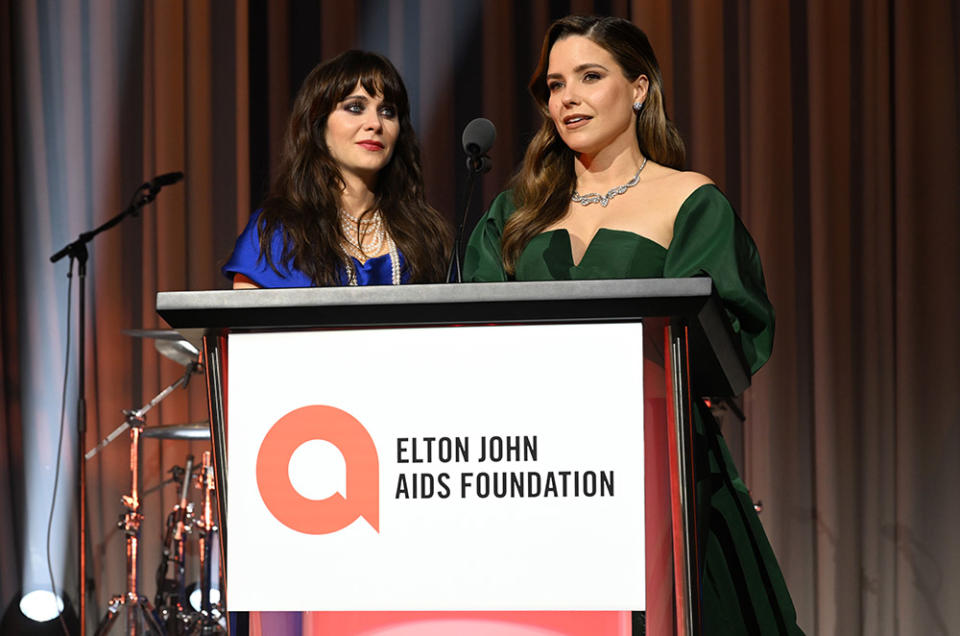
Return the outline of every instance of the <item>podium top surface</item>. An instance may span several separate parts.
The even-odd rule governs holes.
[[[705,278],[562,281],[314,288],[163,292],[157,294],[157,312],[173,327],[179,329],[282,329],[332,326],[413,325],[458,323],[525,322],[624,320],[658,316],[681,316],[696,313],[711,299],[712,280]]]
[[[454,324],[610,322],[651,318],[680,318],[691,327],[691,341],[701,360],[711,359],[709,375],[724,375],[726,382],[712,395],[737,394],[749,385],[749,374],[709,277],[691,278],[521,282],[349,287],[158,292],[157,312],[171,327],[194,336],[229,331],[306,329],[311,328],[421,326]]]

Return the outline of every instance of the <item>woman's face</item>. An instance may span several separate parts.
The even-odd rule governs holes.
[[[394,106],[383,102],[382,96],[371,96],[359,83],[346,98],[340,102],[328,116],[325,129],[325,140],[331,156],[339,165],[342,172],[350,173],[365,179],[375,176],[389,161],[395,148],[400,128],[398,115]]]
[[[546,79],[549,96],[549,113],[561,138],[573,151],[581,154],[594,155],[609,147],[636,144],[634,102],[641,101],[646,97],[647,77],[643,74],[633,82],[627,80],[621,67],[607,50],[584,36],[569,36],[555,42],[550,52]]]

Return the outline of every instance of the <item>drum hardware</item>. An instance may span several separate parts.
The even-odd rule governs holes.
[[[147,427],[144,428],[143,436],[147,438],[154,438],[172,440],[210,440],[210,430],[208,422],[197,422],[199,423],[167,425]]]
[[[155,601],[160,622],[166,625],[168,633],[179,633],[177,626],[170,623],[180,620],[187,606],[185,584],[185,535],[191,531],[193,516],[193,503],[186,501],[193,471],[193,455],[187,455],[186,468],[179,471],[174,470],[174,477],[180,471],[181,494],[178,502],[168,516],[160,564],[156,574],[157,591]],[[168,577],[169,569],[172,562],[174,570],[173,577]]]
[[[144,415],[176,389],[181,387],[186,388],[193,374],[202,373],[204,367],[197,361],[192,361],[181,378],[165,388],[145,405],[136,410],[123,410],[126,420],[116,429],[85,454],[85,459],[89,460],[131,426],[131,422],[138,422],[142,430],[143,426]],[[162,435],[152,435],[158,437]]]
[[[214,580],[219,581],[220,563],[219,529],[214,521],[213,514],[215,483],[213,464],[210,451],[205,451],[202,456],[202,467],[197,483],[203,492],[203,511],[196,524],[199,530],[200,577],[199,586],[199,613],[196,624],[201,634],[221,633],[224,619],[219,585],[214,585]]]
[[[184,469],[179,466],[174,466],[166,472],[171,473],[171,477],[160,482],[146,489],[142,490],[141,494],[141,498],[163,488],[167,485],[173,483],[182,483],[184,473]],[[148,427],[144,430],[149,430],[156,427]],[[147,438],[147,435],[142,436]]]
[[[178,387],[187,386],[192,375],[201,371],[203,367],[196,361],[191,361],[182,377],[164,389],[146,404],[135,410],[124,410],[125,422],[84,455],[87,461],[122,433],[130,429],[130,460],[131,482],[130,494],[122,496],[121,500],[126,512],[120,516],[118,527],[124,530],[126,541],[126,593],[112,597],[95,633],[99,636],[107,634],[121,613],[125,614],[125,634],[132,636],[146,633],[160,635],[164,633],[154,615],[154,609],[147,598],[140,595],[138,587],[140,535],[143,517],[141,513],[141,469],[142,443],[145,414]]]
[[[125,594],[112,597],[96,631],[97,636],[107,634],[121,612],[125,610],[125,635],[134,636],[144,633],[162,635],[163,632],[154,617],[153,608],[147,599],[139,594],[138,582],[140,530],[143,517],[140,511],[140,496],[139,492],[142,442],[142,420],[128,413],[126,426],[130,429],[131,445],[130,449],[131,493],[122,497],[122,502],[128,511],[121,516],[118,526],[123,529],[126,537],[127,589]]]
[[[187,366],[198,359],[199,355],[198,349],[178,332],[171,330],[158,330],[130,329],[122,331],[125,334],[134,337],[150,339],[154,340],[155,347],[160,354],[182,365]]]
[[[218,529],[213,519],[214,476],[210,451],[204,451],[202,465],[195,479],[182,468],[178,473],[183,477],[180,500],[168,516],[162,558],[157,573],[157,595],[155,600],[159,618],[169,634],[215,634],[226,633],[219,593],[220,586],[212,582],[220,579]],[[185,587],[185,545],[187,537],[195,533],[198,538],[200,565],[200,581]],[[199,518],[194,513],[194,503],[187,501],[187,489],[192,480],[203,493],[203,507]],[[194,457],[187,456],[187,471],[192,467]],[[169,576],[171,564],[173,568],[173,575]]]

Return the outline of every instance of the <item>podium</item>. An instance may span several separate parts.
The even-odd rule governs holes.
[[[693,467],[691,410],[694,399],[737,395],[749,386],[750,376],[738,344],[709,278],[487,283],[385,287],[164,292],[157,295],[157,312],[171,326],[202,348],[206,372],[224,575],[230,610],[231,534],[227,501],[233,501],[228,478],[228,401],[250,394],[248,382],[231,395],[230,344],[239,352],[251,335],[276,334],[272,342],[284,342],[291,366],[310,351],[335,351],[339,340],[350,351],[359,336],[388,344],[394,338],[440,333],[443,351],[433,353],[441,377],[470,384],[471,360],[458,356],[457,339],[481,335],[474,352],[495,348],[501,334],[511,334],[514,351],[539,339],[572,353],[597,349],[585,338],[643,338],[642,361],[616,347],[604,346],[610,361],[629,357],[623,374],[630,375],[630,365],[642,367],[643,451],[645,521],[645,571],[635,573],[646,592],[642,607],[615,606],[621,612],[644,609],[649,633],[700,634],[699,577]],[[326,534],[336,529],[315,527],[312,520],[324,515],[297,511],[301,506],[281,502],[283,493],[290,490],[290,480],[263,449],[286,446],[288,453],[302,441],[294,433],[306,415],[294,411],[278,420],[249,461],[257,463],[257,483],[264,503],[281,523],[303,534]],[[350,463],[376,445],[348,436],[331,439]],[[354,520],[379,534],[379,516],[367,514],[369,501],[347,515],[341,527]],[[409,437],[396,437],[390,452],[400,464],[416,456]],[[529,393],[530,399],[553,403],[574,385],[546,395],[538,390]],[[365,488],[358,477],[352,485],[350,467],[346,472],[348,500]],[[398,500],[410,493],[410,484],[402,477],[389,494]],[[594,601],[582,606],[572,601],[571,609],[610,609]],[[281,356],[278,365],[259,371],[274,376],[288,363]],[[517,437],[517,447],[536,443],[536,435]],[[533,600],[530,608],[520,605],[490,609],[546,609]],[[342,503],[323,509],[339,515],[347,504]],[[281,494],[274,504],[267,492],[268,485]],[[449,438],[447,453],[454,453],[459,439]],[[312,498],[328,504],[341,494]],[[560,368],[556,373],[573,375],[584,370]],[[347,418],[347,414],[324,412],[322,417]],[[550,374],[553,362],[535,372]],[[369,609],[405,609],[394,605]],[[491,329],[499,338],[484,339]],[[465,434],[461,441],[465,448],[471,437]],[[493,352],[493,360],[510,352]],[[627,391],[616,389],[612,395],[623,396]],[[631,331],[631,325],[642,325],[642,331]],[[259,398],[269,403],[271,391]],[[500,384],[512,382],[508,372]],[[428,606],[410,609],[452,609]],[[496,393],[483,399],[496,402]]]

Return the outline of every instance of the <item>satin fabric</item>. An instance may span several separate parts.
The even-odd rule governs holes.
[[[515,209],[511,191],[501,193],[478,223],[468,243],[464,265],[464,278],[471,281],[612,279],[708,276],[712,278],[753,372],[759,369],[771,355],[774,330],[774,310],[767,297],[760,259],[754,242],[727,200],[715,185],[704,185],[693,192],[680,207],[675,221],[673,239],[667,248],[646,237],[631,232],[601,228],[594,237],[579,264],[573,262],[569,233],[562,229],[542,233],[534,237],[518,257],[514,276],[508,276],[504,269],[500,253],[500,241],[504,224]]]
[[[757,371],[771,355],[774,330],[774,310],[767,297],[759,255],[754,242],[723,194],[715,185],[704,185],[689,195],[678,211],[670,244],[667,248],[646,237],[627,231],[600,229],[593,238],[579,263],[574,264],[569,234],[563,229],[540,233],[520,253],[513,276],[507,275],[500,256],[503,227],[516,208],[510,191],[498,196],[473,232],[467,247],[464,268],[464,280],[481,282],[516,280],[571,280],[711,276],[752,372]],[[763,530],[749,494],[734,465],[718,425],[702,401],[696,399],[693,411],[695,428],[694,449],[704,628],[704,634],[738,636],[745,634],[803,634],[796,623],[796,613],[775,556]]]
[[[309,276],[294,267],[293,262],[281,262],[279,256],[283,254],[284,240],[282,231],[276,230],[271,238],[271,253],[275,260],[276,269],[272,268],[261,255],[259,231],[257,225],[262,210],[257,210],[252,215],[243,231],[237,239],[232,254],[220,271],[231,280],[235,274],[243,274],[262,288],[287,288],[310,287],[314,285]],[[392,262],[389,254],[384,254],[361,263],[355,258],[351,257],[358,285],[392,285]],[[400,263],[401,285],[409,282],[410,275],[403,255],[398,253]],[[348,280],[346,271],[342,268],[339,274],[341,287],[347,285]]]

